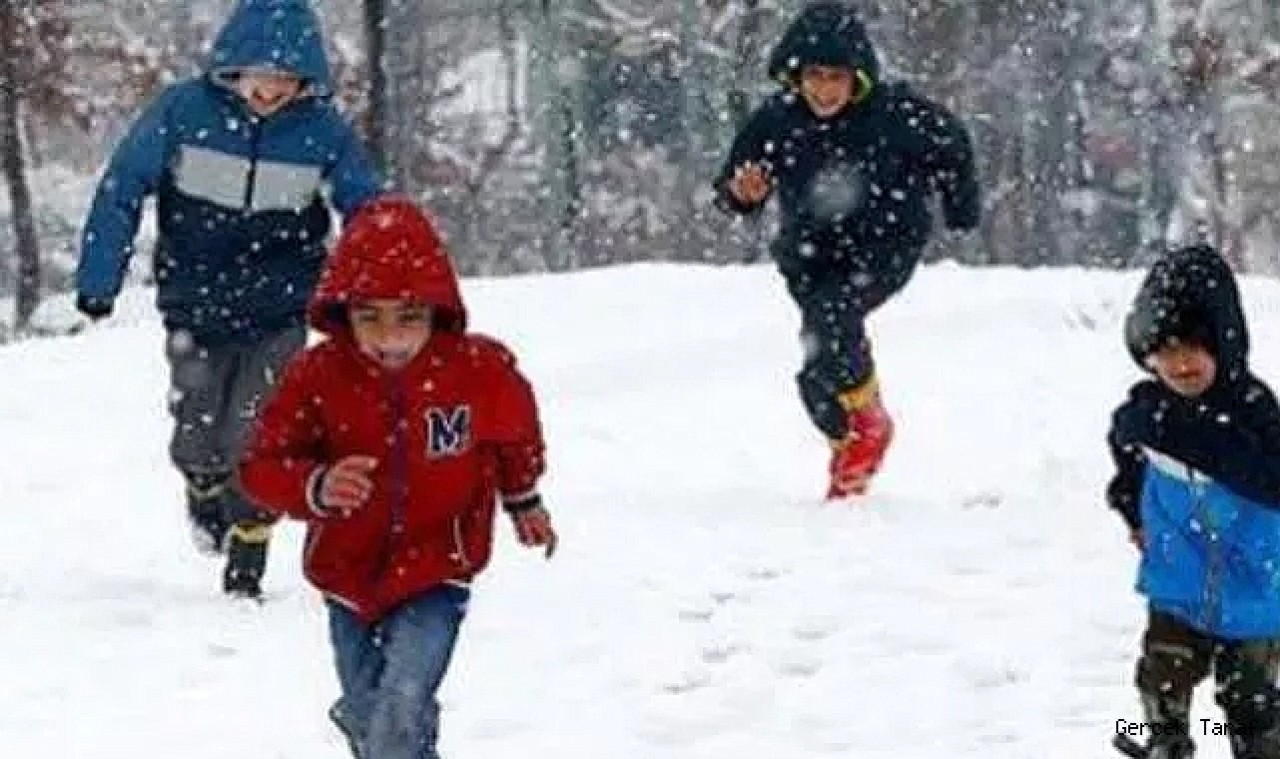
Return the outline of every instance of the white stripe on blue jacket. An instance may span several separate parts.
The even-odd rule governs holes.
[[[171,85],[148,106],[114,152],[96,192],[84,228],[77,277],[78,294],[101,301],[117,297],[134,248],[144,199],[156,196],[158,232],[154,263],[158,305],[168,329],[184,329],[202,344],[256,340],[273,331],[300,323],[324,261],[332,206],[345,217],[381,192],[381,179],[356,134],[331,101],[333,86],[318,18],[305,0],[241,0],[218,36],[209,65],[203,76]],[[289,70],[307,82],[303,96],[267,117],[258,117],[228,85],[229,73],[255,67]],[[321,194],[322,185],[330,188],[329,202]]]

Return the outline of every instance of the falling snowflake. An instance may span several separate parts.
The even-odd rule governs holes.
[[[845,163],[834,166],[819,173],[814,179],[810,189],[810,206],[814,216],[825,221],[853,215],[860,210],[866,199],[867,191],[867,183],[862,173],[856,165]]]

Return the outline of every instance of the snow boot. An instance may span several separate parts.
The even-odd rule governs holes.
[[[1266,730],[1249,734],[1241,734],[1233,735],[1231,739],[1232,754],[1235,759],[1280,759],[1280,726],[1275,726]]]
[[[1155,694],[1142,692],[1144,720],[1153,729],[1153,734],[1143,749],[1143,759],[1193,759],[1195,752],[1195,744],[1189,735],[1190,694]]]
[[[1153,736],[1147,744],[1145,752],[1146,759],[1192,759],[1195,754],[1195,744],[1188,735],[1172,733]]]
[[[227,532],[230,526],[226,513],[227,477],[219,475],[188,475],[185,492],[187,516],[193,542],[197,550],[204,555],[215,556],[225,552]]]
[[[894,423],[884,406],[876,378],[872,377],[858,387],[841,395],[840,402],[847,414],[848,433],[844,439],[832,442],[832,457],[829,471],[830,479],[827,500],[837,500],[865,493],[873,476],[878,472],[894,435]]]
[[[223,589],[228,595],[256,600],[262,598],[261,581],[265,571],[272,528],[269,524],[242,522],[230,527],[227,540],[227,561],[223,576]]]

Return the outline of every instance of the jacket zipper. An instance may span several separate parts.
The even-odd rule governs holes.
[[[1203,483],[1198,479],[1194,470],[1188,467],[1188,476],[1193,499],[1193,511],[1202,524],[1207,540],[1206,588],[1204,598],[1207,629],[1218,630],[1220,618],[1220,590],[1219,586],[1221,567],[1221,540],[1217,533],[1218,527],[1214,522],[1212,515],[1203,496]]]
[[[391,425],[391,445],[388,465],[390,492],[389,514],[374,576],[375,584],[383,579],[390,566],[395,546],[404,530],[408,482],[407,470],[408,460],[403,428],[407,420],[404,395],[397,381],[392,377],[386,383],[390,390],[386,395],[390,401]]]
[[[249,120],[249,128],[251,132],[249,162],[249,167],[244,197],[244,211],[252,212],[255,193],[256,175],[257,176],[262,125],[256,117]]]

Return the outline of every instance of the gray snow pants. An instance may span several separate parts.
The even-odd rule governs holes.
[[[226,504],[228,520],[233,523],[266,523],[272,520],[259,512],[239,491],[233,477],[239,456],[261,405],[275,385],[286,363],[306,345],[306,327],[298,326],[268,334],[256,342],[205,347],[195,342],[185,332],[171,332],[165,345],[171,374],[169,408],[175,424],[169,450],[172,462],[188,481],[224,481],[230,486]]]

